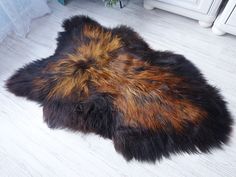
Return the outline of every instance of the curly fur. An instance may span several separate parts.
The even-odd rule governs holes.
[[[225,102],[222,98],[217,89],[209,85],[196,67],[182,56],[169,52],[153,51],[148,45],[138,34],[128,27],[120,26],[112,29],[103,27],[95,21],[85,16],[75,16],[63,23],[64,31],[59,33],[57,49],[53,55],[45,59],[35,61],[18,70],[6,83],[8,90],[18,96],[22,96],[40,103],[43,107],[44,119],[50,128],[65,128],[86,133],[92,132],[113,140],[115,149],[128,160],[135,159],[143,161],[153,161],[160,160],[163,156],[168,157],[170,153],[183,152],[191,153],[200,151],[207,152],[214,147],[220,147],[227,142],[230,133],[232,121]]]

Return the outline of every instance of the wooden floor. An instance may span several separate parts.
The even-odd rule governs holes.
[[[132,27],[154,48],[158,50],[170,50],[184,55],[199,67],[211,84],[219,87],[228,102],[229,109],[230,109],[234,118],[236,117],[236,37],[228,35],[221,37],[215,36],[210,29],[201,28],[196,21],[159,10],[148,11],[142,8],[142,0],[132,0],[125,9],[113,8],[104,8],[102,1],[90,0],[71,0],[67,6],[62,6],[55,1],[48,3],[52,9],[52,14],[36,20],[32,23],[32,30],[26,39],[15,37],[8,37],[0,46],[0,144],[0,177],[122,177],[222,177],[236,177],[236,132],[232,132],[232,138],[229,146],[225,146],[223,150],[216,150],[209,154],[190,155],[184,154],[172,156],[172,159],[165,159],[155,164],[141,163],[136,161],[126,162],[123,157],[116,153],[110,140],[104,139],[94,135],[84,135],[80,133],[74,133],[63,130],[50,130],[42,120],[42,109],[39,105],[21,98],[16,97],[5,90],[4,85],[4,81],[18,68],[30,61],[49,56],[53,53],[56,45],[55,39],[58,31],[62,30],[60,26],[63,19],[73,15],[82,14],[86,14],[96,19],[104,25],[111,27],[120,24],[125,24]]]

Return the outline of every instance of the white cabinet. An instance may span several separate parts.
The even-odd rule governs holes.
[[[229,1],[226,6],[222,13],[219,16],[216,20],[212,29],[213,32],[218,35],[222,35],[226,33],[226,32],[229,33],[236,35],[236,1],[234,0],[229,0]]]
[[[157,8],[172,12],[181,15],[198,20],[200,25],[204,27],[208,27],[211,26],[215,19],[217,15],[218,10],[222,1],[223,0],[144,0],[144,6],[146,9],[150,9]]]
[[[165,3],[176,6],[184,8],[195,11],[203,13],[207,13],[207,12],[209,9],[211,5],[214,0],[207,0],[209,1],[205,0],[159,0],[160,2]]]
[[[236,6],[235,6],[231,14],[230,15],[230,16],[227,21],[226,24],[231,26],[236,27]]]

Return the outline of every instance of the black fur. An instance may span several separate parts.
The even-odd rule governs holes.
[[[149,48],[148,44],[136,33],[128,27],[122,26],[113,29],[105,28],[103,30],[111,30],[112,34],[120,36],[126,52],[135,56],[140,60],[144,60],[151,64],[168,70],[178,76],[183,77],[193,86],[191,93],[186,94],[186,90],[179,90],[175,95],[188,99],[208,112],[208,116],[197,125],[186,121],[183,131],[179,132],[175,131],[171,124],[164,130],[153,131],[142,127],[133,127],[125,125],[123,122],[122,114],[114,108],[112,101],[113,97],[110,94],[94,92],[86,101],[79,101],[72,96],[67,98],[59,98],[45,99],[55,84],[55,79],[53,73],[45,72],[43,69],[49,64],[59,60],[68,54],[75,52],[76,48],[80,44],[76,39],[81,37],[81,33],[82,27],[86,24],[102,26],[87,16],[76,16],[65,21],[63,25],[65,31],[59,33],[58,41],[58,45],[54,55],[44,59],[36,61],[18,70],[6,83],[8,90],[18,96],[22,96],[40,103],[43,107],[44,119],[50,128],[67,128],[76,131],[81,131],[85,133],[93,132],[106,138],[112,139],[116,150],[122,154],[127,160],[136,159],[142,161],[149,161],[153,162],[159,160],[163,157],[169,157],[171,153],[186,152],[191,153],[200,151],[204,152],[208,152],[215,147],[221,147],[223,143],[227,143],[231,130],[232,120],[226,106],[226,103],[220,95],[217,89],[209,85],[195,66],[181,55],[174,54],[170,52],[155,51]],[[35,78],[43,79],[45,78],[50,81],[41,89],[33,86]],[[142,72],[145,68],[136,68],[136,72]],[[85,42],[90,40],[84,36],[83,41]],[[86,68],[86,64],[77,66]]]

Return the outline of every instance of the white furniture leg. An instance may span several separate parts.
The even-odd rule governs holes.
[[[225,32],[215,26],[212,27],[212,32],[217,35],[223,35],[227,32]]]
[[[144,3],[143,5],[145,9],[150,10],[154,9],[154,6],[151,5],[145,2]]]
[[[222,35],[226,33],[230,33],[231,34],[236,35],[236,0],[229,0],[221,14],[219,15],[218,16],[215,22],[214,21],[214,26],[212,28],[213,33],[217,35]]]
[[[199,25],[202,27],[203,27],[207,28],[212,26],[213,22],[208,22],[202,21],[198,21]]]

